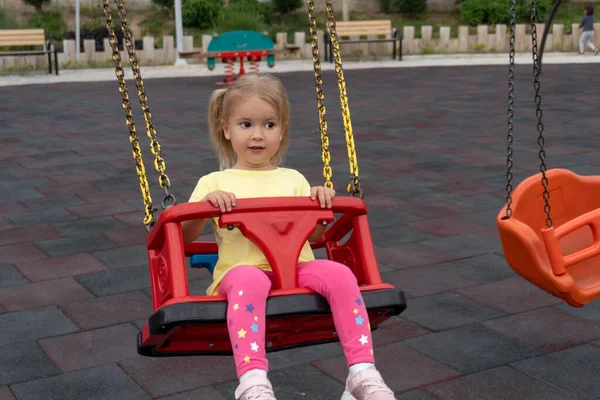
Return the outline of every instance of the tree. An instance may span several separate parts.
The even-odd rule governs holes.
[[[46,4],[50,3],[51,0],[24,0],[25,3],[34,7],[35,7],[36,11],[41,11],[43,6]]]

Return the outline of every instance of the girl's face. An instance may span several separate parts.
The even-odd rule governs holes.
[[[237,160],[233,168],[248,170],[270,170],[275,169],[271,162],[272,157],[277,153],[282,139],[282,127],[275,108],[263,99],[256,97],[252,97],[234,104],[232,112],[228,119],[221,121],[226,139],[230,140],[234,151],[237,156]]]

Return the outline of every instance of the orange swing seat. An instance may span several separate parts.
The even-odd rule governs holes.
[[[496,219],[506,260],[512,269],[528,281],[555,296],[563,299],[572,306],[580,307],[600,297],[600,176],[581,176],[565,169],[551,169],[546,172],[553,226],[547,228],[541,184],[542,174],[537,174],[526,179],[513,191],[512,217],[506,218],[506,205],[502,208]]]

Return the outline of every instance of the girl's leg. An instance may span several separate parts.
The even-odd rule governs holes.
[[[298,286],[309,288],[327,298],[331,309],[337,333],[345,355],[348,366],[359,363],[374,363],[373,349],[370,326],[366,309],[355,277],[350,269],[342,264],[326,260],[317,260],[303,263],[298,266]]]
[[[350,269],[342,264],[327,260],[317,260],[303,263],[298,266],[298,286],[309,288],[322,295],[328,300],[332,312],[337,334],[340,340],[350,371],[346,386],[345,398],[353,398],[357,400],[395,400],[393,392],[387,387],[378,371],[374,368],[373,344],[367,311],[355,277]]]
[[[582,54],[584,53],[585,47],[584,49],[585,32],[581,35],[579,42],[579,53]]]
[[[238,378],[247,372],[254,369],[268,371],[268,364],[264,347],[265,337],[266,300],[272,284],[267,274],[258,268],[244,265],[236,267],[227,272],[220,285],[219,294],[226,296],[228,301],[227,320],[229,334],[233,350]]]

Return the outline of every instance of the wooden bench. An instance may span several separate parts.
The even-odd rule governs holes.
[[[56,76],[58,73],[58,68],[57,51],[56,47],[52,41],[46,41],[45,33],[44,29],[0,29],[0,48],[23,46],[41,46],[44,48],[37,50],[5,51],[0,51],[0,56],[17,56],[48,55],[48,63],[49,73],[52,74],[52,54],[54,54],[54,63]]]
[[[393,59],[396,59],[396,42],[398,42],[398,59],[402,60],[402,32],[393,28],[391,20],[371,20],[367,21],[342,21],[336,22],[336,30],[339,44],[361,43],[378,42],[393,42]],[[333,51],[331,43],[331,38],[328,30],[326,30],[325,41],[326,49],[325,54],[326,62],[329,55],[328,61],[333,62]],[[352,39],[352,37],[369,36],[371,35],[384,36],[386,38],[368,39]]]

